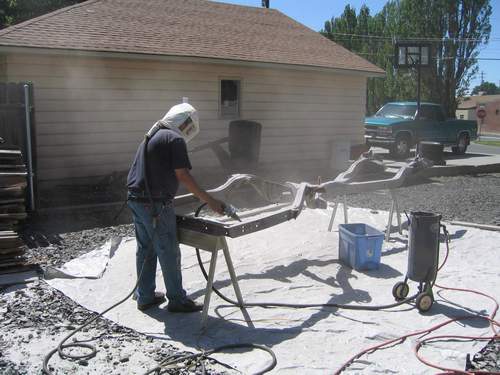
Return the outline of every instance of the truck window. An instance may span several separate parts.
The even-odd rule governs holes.
[[[375,115],[376,117],[397,118],[412,119],[415,115],[416,109],[416,105],[406,105],[390,104],[390,103],[383,106]]]
[[[440,121],[444,121],[444,117],[440,107],[439,106],[423,105],[420,107],[419,117],[421,119]]]

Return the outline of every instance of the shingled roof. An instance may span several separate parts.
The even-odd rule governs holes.
[[[229,60],[284,64],[361,71],[376,74],[384,73],[381,69],[276,10],[219,3],[205,0],[89,0],[83,3],[65,8],[27,21],[0,31],[0,46],[27,47],[70,50],[113,52],[173,56],[196,57]]]

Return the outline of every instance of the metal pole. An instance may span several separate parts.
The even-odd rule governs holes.
[[[420,103],[421,99],[420,97],[421,85],[420,80],[421,82],[421,71],[420,60],[419,63],[417,65],[417,112],[420,116]]]
[[[30,210],[33,211],[35,210],[34,181],[33,167],[32,152],[32,145],[31,138],[32,140],[31,127],[31,110],[30,89],[30,85],[26,84],[24,86],[25,112],[26,121],[25,119],[26,131],[26,150],[27,164],[29,184],[30,196]]]
[[[402,234],[402,230],[401,215],[399,208],[399,203],[398,205],[397,197],[394,191],[395,190],[390,190],[391,195],[394,206],[396,213],[399,234]]]
[[[348,212],[347,199],[345,194],[343,197],[344,214],[344,223],[347,224],[348,224]]]
[[[392,227],[393,217],[395,206],[395,202],[393,198],[391,205],[389,213],[388,222],[385,237],[385,241],[389,241]]]
[[[331,217],[328,228],[328,231],[331,232],[332,230],[333,225],[337,210],[339,203],[337,200],[336,202],[333,209]]]
[[[212,290],[213,283],[217,260],[218,250],[211,250],[211,258],[210,262],[208,278],[206,288],[204,300],[204,304],[202,313],[201,326],[202,329],[205,329],[207,324],[208,314],[209,307]]]

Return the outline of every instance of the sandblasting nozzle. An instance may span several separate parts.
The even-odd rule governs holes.
[[[238,215],[237,212],[236,208],[230,204],[223,203],[223,208],[224,214],[232,218],[233,219],[238,221],[241,222],[241,220]]]

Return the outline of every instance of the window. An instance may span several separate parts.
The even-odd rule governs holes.
[[[375,115],[376,117],[399,118],[406,118],[404,119],[413,118],[415,115],[416,109],[416,105],[408,105],[392,104],[390,103],[383,106]]]
[[[420,119],[443,121],[445,119],[441,109],[439,106],[422,105],[420,109],[419,116]]]
[[[240,80],[232,80],[224,79],[220,81],[220,113],[221,117],[232,118],[239,118],[240,110]]]

